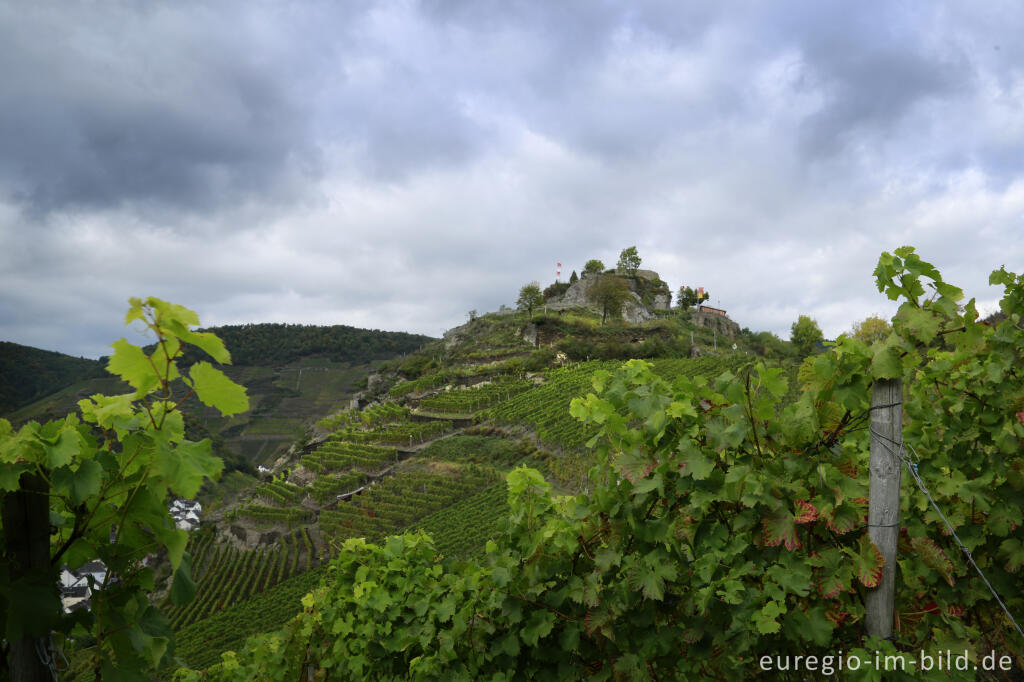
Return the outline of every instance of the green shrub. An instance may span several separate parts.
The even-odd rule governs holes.
[[[555,361],[556,352],[549,348],[544,348],[533,351],[523,364],[525,370],[530,371],[539,371],[550,367]]]

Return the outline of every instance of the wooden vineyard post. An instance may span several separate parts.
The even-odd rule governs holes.
[[[19,489],[4,494],[0,508],[5,535],[3,551],[9,580],[14,589],[35,588],[41,590],[48,589],[56,592],[58,588],[50,562],[49,482],[41,473],[23,473],[19,480]],[[7,642],[6,662],[12,682],[48,682],[55,676],[43,661],[41,654],[51,655],[49,636],[26,635]]]
[[[879,585],[866,591],[866,625],[868,635],[891,639],[893,635],[896,556],[899,531],[902,425],[902,383],[900,379],[875,381],[872,392],[870,430],[869,491],[868,528],[869,538],[880,551],[885,563]]]

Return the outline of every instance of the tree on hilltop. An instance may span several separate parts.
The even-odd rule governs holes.
[[[873,315],[854,325],[852,332],[853,337],[858,339],[868,344],[878,341],[884,340],[891,333],[893,329],[890,323],[876,315]]]
[[[522,310],[527,310],[530,315],[530,319],[532,319],[533,309],[543,303],[543,295],[540,288],[539,283],[535,281],[526,285],[521,288],[517,302],[517,307]]]
[[[631,246],[621,251],[617,267],[619,272],[631,277],[635,276],[641,264],[641,259],[638,254],[636,246]]]
[[[583,273],[600,274],[605,271],[605,266],[602,261],[595,259],[591,259],[585,264]]]
[[[570,285],[576,283],[579,279],[579,278],[575,270],[573,270],[569,280]]]
[[[630,292],[628,285],[622,278],[614,275],[602,275],[598,281],[590,289],[590,295],[602,308],[602,325],[610,314],[613,318],[621,316],[622,307]]]
[[[677,296],[677,301],[680,312],[686,312],[691,308],[710,298],[709,292],[705,290],[701,292],[688,286],[680,286]]]
[[[796,322],[793,323],[791,330],[791,342],[798,353],[800,357],[806,357],[815,352],[819,343],[823,341],[823,334],[815,320],[805,315],[801,315]]]

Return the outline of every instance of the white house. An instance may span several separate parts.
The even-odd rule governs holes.
[[[188,531],[192,531],[200,525],[200,515],[202,511],[202,505],[198,502],[190,502],[185,500],[177,499],[170,505],[169,510],[177,528]]]

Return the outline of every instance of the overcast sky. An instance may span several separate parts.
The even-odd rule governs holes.
[[[513,304],[523,283],[555,281],[555,262],[563,263],[562,280],[592,257],[611,265],[629,245],[675,290],[682,284],[706,287],[737,324],[786,337],[798,314],[812,315],[831,338],[871,313],[893,313],[870,276],[880,252],[908,243],[991,311],[999,293],[986,282],[995,267],[1024,270],[1024,9],[1018,1],[956,2],[601,2],[594,0],[444,0],[357,2],[25,2],[0,3],[0,339],[96,358],[119,337],[139,338],[122,324],[128,297],[154,295],[194,308],[205,325],[268,321],[350,325],[437,335],[478,312]]]

